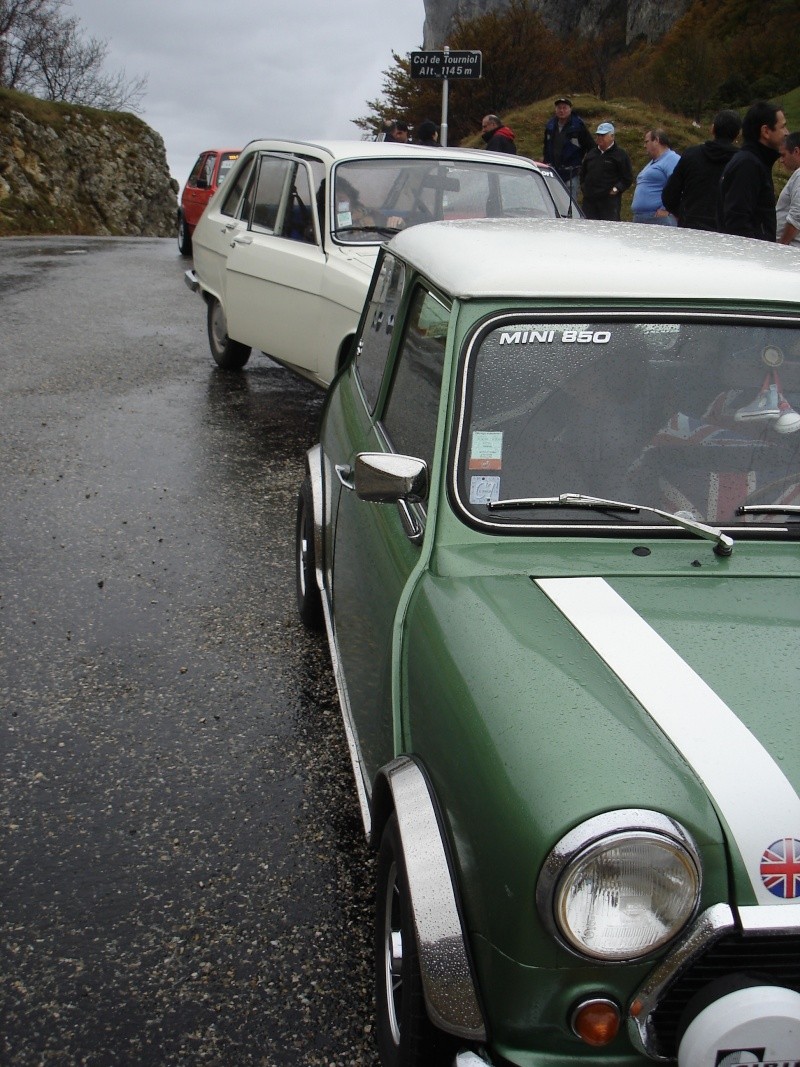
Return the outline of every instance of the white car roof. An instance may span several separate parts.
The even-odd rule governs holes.
[[[363,158],[413,158],[418,157],[455,159],[524,167],[537,169],[533,161],[523,156],[454,147],[432,147],[381,141],[340,140],[299,141],[279,139],[252,140],[243,151],[257,150],[293,152],[302,153],[312,149],[330,157],[331,163],[342,159]]]
[[[394,237],[388,246],[447,293],[460,299],[531,297],[740,301],[793,303],[800,314],[800,254],[793,248],[756,240],[680,228],[573,219],[545,220],[489,219],[431,223],[410,228]]]

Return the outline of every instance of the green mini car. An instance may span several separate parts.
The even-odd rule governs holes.
[[[330,388],[297,503],[297,600],[303,622],[327,632],[365,829],[378,854],[375,925],[377,1042],[385,1067],[431,1064],[560,1067],[676,1062],[682,1067],[800,1064],[800,259],[791,249],[721,235],[615,223],[485,220],[421,225],[393,237],[380,254],[352,353]]]

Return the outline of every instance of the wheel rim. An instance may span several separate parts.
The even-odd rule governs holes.
[[[224,312],[219,302],[215,301],[211,319],[211,331],[214,343],[218,352],[223,352],[228,340],[226,319]]]
[[[401,902],[396,863],[392,863],[387,881],[387,890],[384,909],[383,968],[386,995],[387,1017],[392,1038],[395,1045],[400,1044],[400,1017],[403,994],[402,966],[403,960],[403,943],[401,923]]]

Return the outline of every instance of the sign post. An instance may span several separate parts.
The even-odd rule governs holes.
[[[409,53],[410,61],[410,73],[412,78],[437,78],[442,80],[442,109],[440,135],[440,145],[447,147],[448,113],[448,83],[451,78],[464,79],[480,78],[482,74],[482,53],[478,50],[464,50],[452,51],[447,46],[441,51],[416,51]]]

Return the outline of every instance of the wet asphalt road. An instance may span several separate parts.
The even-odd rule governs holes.
[[[182,284],[183,262],[172,240],[51,238],[0,240],[0,362],[3,398],[0,425],[0,755],[0,1063],[15,1065],[373,1065],[370,914],[373,861],[363,838],[325,642],[303,632],[294,608],[294,508],[305,449],[314,441],[322,394],[259,355],[238,375],[218,373],[207,351],[203,303]]]

